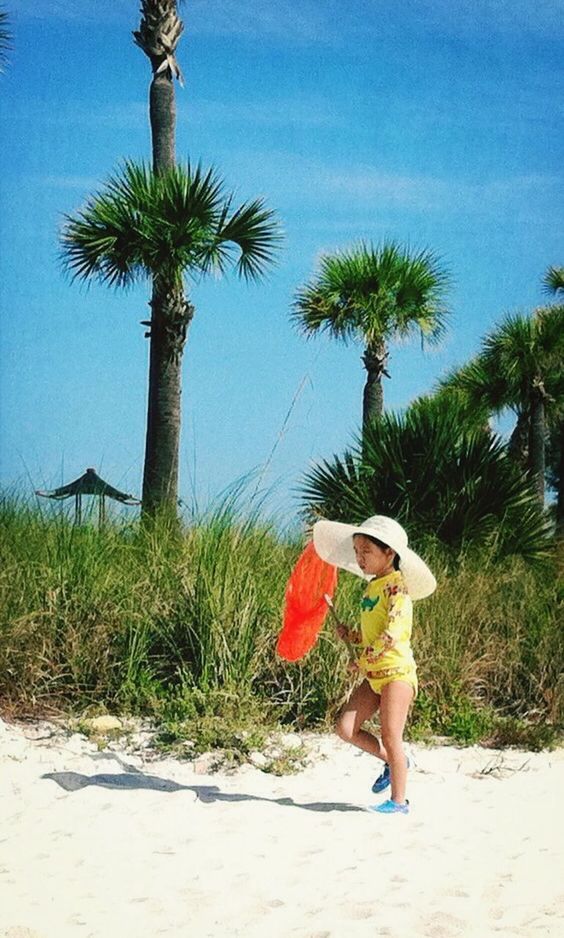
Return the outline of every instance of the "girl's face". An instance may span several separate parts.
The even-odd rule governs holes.
[[[353,536],[353,544],[357,562],[363,573],[369,575],[376,577],[381,577],[388,574],[394,570],[393,564],[395,555],[395,551],[388,547],[382,548],[376,544],[364,535],[358,534]]]

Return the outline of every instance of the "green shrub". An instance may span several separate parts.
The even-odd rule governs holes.
[[[364,430],[362,439],[348,451],[314,467],[306,474],[302,486],[304,503],[310,514],[346,522],[359,523],[373,514],[390,515],[405,524],[415,545],[425,545],[431,532],[434,540],[448,549],[457,560],[476,544],[495,560],[516,555],[540,566],[550,558],[552,543],[550,518],[539,506],[534,486],[508,456],[506,444],[482,426],[470,426],[457,399],[442,399],[420,399],[401,414],[387,413]]]
[[[168,527],[110,524],[100,531],[87,525],[77,528],[63,517],[52,517],[4,498],[0,505],[0,703],[18,714],[60,711],[76,714],[98,704],[111,713],[152,715],[163,729],[163,745],[192,739],[192,749],[221,744],[241,753],[259,735],[278,725],[303,728],[329,727],[351,688],[344,649],[328,621],[313,652],[295,665],[279,660],[275,652],[287,579],[302,548],[301,538],[280,535],[273,525],[229,502],[177,532]],[[409,727],[414,738],[443,734],[459,741],[518,740],[530,746],[557,738],[564,714],[564,635],[559,623],[561,604],[554,570],[547,564],[539,571],[516,556],[498,560],[478,545],[468,547],[457,559],[430,542],[426,556],[439,581],[435,595],[415,605],[414,644],[421,686]],[[341,572],[335,599],[340,618],[355,622],[362,582]]]

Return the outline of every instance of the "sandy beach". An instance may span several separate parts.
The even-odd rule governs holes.
[[[410,746],[414,764],[409,780],[410,816],[381,816],[366,812],[374,770],[373,760],[329,736],[305,738],[311,754],[304,772],[280,778],[248,765],[232,773],[203,774],[205,765],[133,754],[118,745],[102,750],[82,736],[65,734],[46,724],[10,724],[0,721],[0,937],[5,938],[124,938],[131,936],[282,938],[349,938],[372,936],[443,938],[498,936],[562,936],[564,932],[564,823],[560,799],[564,786],[564,751],[548,753]]]

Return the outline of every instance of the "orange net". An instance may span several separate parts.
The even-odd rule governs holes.
[[[277,642],[277,652],[283,658],[290,661],[298,660],[312,648],[316,641],[328,611],[328,607],[323,594],[332,598],[336,586],[338,572],[337,568],[322,560],[315,551],[313,542],[310,542],[300,556],[291,574],[286,588],[283,626]]]

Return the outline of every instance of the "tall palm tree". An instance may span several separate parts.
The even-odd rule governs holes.
[[[560,535],[564,535],[564,401],[560,401],[557,419],[553,421],[550,430],[548,454],[548,467],[550,484],[557,489],[556,517],[557,529]],[[564,294],[564,267],[558,267],[552,266],[547,269],[543,279],[543,285],[545,293],[556,296],[559,300]]]
[[[159,373],[151,372],[149,393],[153,410],[153,422],[150,433],[154,450],[146,470],[145,511],[152,513],[161,508],[168,509],[176,516],[180,427],[181,364],[189,324],[195,309],[185,297],[184,274],[203,275],[214,269],[222,273],[232,262],[238,274],[248,280],[259,279],[272,261],[280,237],[276,220],[260,199],[232,208],[232,196],[225,193],[223,182],[213,170],[205,172],[200,167],[176,166],[157,174],[145,166],[127,162],[122,172],[118,174],[74,216],[67,216],[62,235],[62,260],[67,271],[75,278],[86,280],[94,279],[114,287],[126,287],[142,279],[153,278],[152,319],[147,323]]]
[[[7,63],[7,53],[11,47],[11,34],[9,28],[9,18],[7,12],[3,10],[0,10],[0,73],[3,72]]]
[[[509,447],[534,478],[539,501],[544,501],[546,422],[561,410],[564,393],[564,306],[554,306],[535,310],[533,316],[509,315],[483,341],[479,354],[474,360],[447,378],[441,385],[463,389],[478,407],[487,405],[492,412],[498,414],[507,408],[512,409],[518,417]]]
[[[425,340],[435,341],[443,334],[447,312],[444,301],[449,278],[439,259],[430,251],[413,252],[393,242],[387,242],[378,247],[362,243],[356,247],[321,258],[319,272],[311,282],[298,291],[294,305],[293,319],[304,333],[310,335],[322,330],[339,339],[360,341],[364,344],[363,362],[367,373],[363,396],[363,429],[382,415],[384,408],[382,378],[388,376],[388,342],[417,333]]]
[[[146,335],[150,340],[148,396],[142,505],[144,515],[150,514],[164,505],[163,498],[171,511],[176,503],[179,439],[170,439],[166,429],[169,400],[174,386],[174,410],[180,407],[180,367],[165,358],[163,345],[158,341],[159,327],[155,319],[155,309],[160,308],[159,293],[163,291],[162,274],[159,285],[154,278],[151,303],[151,328]],[[133,33],[135,42],[149,58],[152,74],[149,92],[149,113],[151,130],[153,171],[158,174],[168,171],[175,165],[175,141],[176,111],[174,79],[183,80],[176,58],[176,49],[184,28],[177,14],[177,0],[141,0],[141,22],[138,30]],[[172,282],[168,286],[169,292],[175,290]],[[179,306],[182,307],[183,299],[178,296]]]

